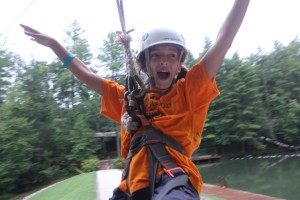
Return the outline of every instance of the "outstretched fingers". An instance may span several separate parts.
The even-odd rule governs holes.
[[[21,24],[20,25],[24,30],[25,34],[26,32],[29,33],[40,33],[40,32],[28,26]]]
[[[24,34],[30,37],[31,40],[48,47],[53,39],[50,37],[30,27],[23,24],[20,24],[20,25],[24,30]]]
[[[35,38],[39,32],[36,30],[28,26],[21,24],[20,25],[24,30],[24,34],[33,38],[30,38],[31,40],[36,41]]]

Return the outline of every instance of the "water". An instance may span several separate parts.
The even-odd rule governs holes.
[[[198,168],[202,176],[204,182],[209,184],[220,185],[217,177],[224,177],[228,185],[228,187],[250,192],[291,200],[300,200],[300,156],[299,152],[294,154],[253,157],[249,157],[241,159],[233,159],[229,160],[225,159],[221,159],[221,164],[208,167],[206,167],[199,165]]]

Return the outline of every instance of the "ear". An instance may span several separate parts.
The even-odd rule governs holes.
[[[178,73],[176,81],[182,78],[185,78],[188,71],[188,69],[183,65],[181,65],[181,70],[179,74]]]
[[[183,62],[182,64],[182,61],[178,67],[177,72],[176,74],[178,75],[181,71]]]

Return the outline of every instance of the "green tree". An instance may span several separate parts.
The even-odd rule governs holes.
[[[96,153],[95,148],[93,148],[96,143],[95,135],[95,131],[92,130],[88,127],[86,122],[82,115],[78,114],[76,118],[72,121],[72,126],[68,133],[68,138],[67,145],[71,145],[68,147],[69,151],[66,155],[66,161],[64,162],[68,163],[68,168],[70,171],[70,173],[74,173],[74,169],[79,168],[82,162]]]
[[[205,127],[205,132],[204,139],[214,139],[216,144],[227,145],[233,144],[233,143],[242,145],[240,148],[243,153],[245,150],[245,145],[248,144],[255,146],[257,148],[263,148],[261,142],[257,140],[258,137],[263,128],[261,123],[263,119],[262,115],[263,105],[261,100],[260,87],[260,80],[255,68],[240,60],[240,59],[236,53],[230,60],[226,59],[217,75],[218,86],[221,94],[212,104],[208,116],[207,123]]]
[[[199,58],[202,58],[207,52],[213,44],[213,41],[207,36],[206,35],[204,42],[204,44],[203,49],[201,53],[199,53],[199,56],[197,60],[199,60]]]
[[[195,63],[196,62],[194,57],[192,53],[190,52],[192,51],[188,51],[188,56],[186,60],[185,61],[184,65],[188,68],[190,69]]]
[[[15,63],[14,55],[2,46],[0,46],[0,104],[3,103],[3,102],[5,98],[6,92],[10,84],[10,81],[9,81],[12,76],[11,72],[15,71],[11,69],[14,69]]]
[[[51,151],[52,147],[51,138],[52,129],[50,127],[52,119],[52,114],[56,112],[57,107],[52,94],[49,89],[49,85],[47,73],[48,68],[41,63],[32,62],[32,68],[28,67],[24,67],[24,73],[19,74],[17,78],[20,83],[11,88],[7,95],[7,100],[3,108],[1,124],[1,144],[6,144],[1,146],[1,164],[2,175],[1,180],[11,180],[8,182],[4,182],[8,188],[7,192],[24,191],[30,184],[37,184],[54,175],[57,171],[52,171],[51,164]]]
[[[188,52],[188,56],[186,62],[185,60],[185,65],[189,68],[190,68],[195,64],[200,61],[207,52],[212,45],[212,40],[211,40],[206,36],[204,41],[204,45],[202,50],[203,51],[199,53],[197,58],[195,58],[193,54],[189,51]]]
[[[116,42],[116,34],[115,32],[112,32],[108,33],[107,37],[103,42],[103,46],[104,47],[100,48],[100,52],[97,58],[101,61],[102,67],[106,68],[108,70],[107,75],[103,75],[106,77],[111,80],[113,80],[121,84],[125,84],[126,70],[126,65],[125,53],[123,47],[117,43]]]
[[[295,136],[299,133],[299,117],[294,118],[299,112],[300,86],[300,64],[299,53],[300,43],[298,39],[296,38],[286,47],[275,41],[274,47],[274,51],[260,59],[261,75],[263,79],[264,95],[265,104],[268,109],[272,126],[272,138],[290,142],[295,140]]]
[[[69,71],[64,69],[61,63],[56,61],[51,64],[50,67],[55,75],[55,79],[53,83],[57,99],[63,107],[72,108],[75,104],[79,104],[84,101],[89,99],[92,92],[86,85],[76,79]],[[76,20],[70,25],[70,29],[66,30],[67,39],[64,41],[67,45],[67,49],[74,54],[88,66],[91,62],[92,56],[89,45],[86,39],[83,38],[84,30],[80,26]]]
[[[116,43],[116,34],[115,32],[112,32],[108,33],[107,37],[103,42],[103,46],[100,50],[99,55],[96,57],[100,60],[101,66],[101,67],[107,70],[106,74],[101,75],[109,79],[117,82],[120,84],[125,84],[126,72],[126,65],[125,53],[124,49],[120,44]],[[100,116],[100,123],[101,131],[117,131],[117,133],[120,129],[120,126],[114,122],[108,119],[103,116]]]

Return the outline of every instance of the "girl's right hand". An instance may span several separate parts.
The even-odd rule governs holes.
[[[24,29],[24,33],[32,38],[30,39],[44,46],[49,47],[55,42],[55,39],[40,32],[28,26],[21,24],[19,25]]]

